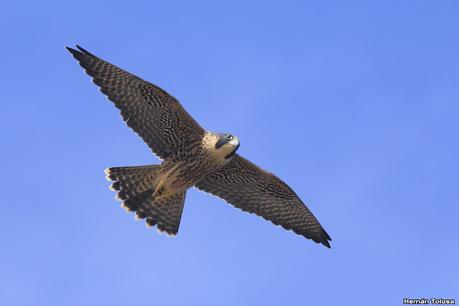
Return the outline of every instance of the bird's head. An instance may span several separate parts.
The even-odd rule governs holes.
[[[230,161],[235,154],[240,145],[240,142],[238,138],[230,134],[222,133],[206,132],[203,138],[202,142],[202,146],[213,156],[222,163],[226,163]]]
[[[230,160],[235,154],[240,145],[240,141],[237,137],[230,134],[224,133],[223,133],[216,134],[217,138],[216,137],[215,147],[214,147],[219,156],[223,156],[225,160]]]

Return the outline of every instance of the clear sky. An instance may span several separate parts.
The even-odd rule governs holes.
[[[0,11],[1,97],[2,217],[0,223],[0,304],[33,306],[132,305],[402,305],[403,297],[438,297],[459,299],[458,235],[459,201],[459,3],[455,1],[376,1],[226,1],[145,1],[103,2],[87,1],[4,1]],[[284,179],[308,205],[334,240],[330,250],[195,190],[189,191],[178,236],[172,239],[148,229],[120,208],[102,172],[106,167],[158,163],[144,143],[123,123],[115,107],[97,90],[64,47],[77,43],[103,58],[158,85],[174,95],[205,129],[234,133],[242,140],[239,153]]]

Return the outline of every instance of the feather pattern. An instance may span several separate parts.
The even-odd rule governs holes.
[[[157,156],[164,160],[180,149],[185,147],[191,142],[200,140],[205,132],[202,128],[186,111],[176,99],[160,88],[99,58],[77,45],[78,50],[67,48],[85,70],[93,79],[94,83],[100,87],[101,92],[105,94],[115,105],[119,109],[124,120],[145,142]]]
[[[289,186],[274,175],[265,171],[239,155],[236,155],[230,163],[219,170],[198,182],[195,186],[199,189],[217,196],[223,199],[234,206],[244,211],[257,214],[267,220],[288,230],[292,230],[296,233],[330,248],[329,242],[331,238],[326,232],[311,212]]]
[[[77,50],[71,48],[67,49],[91,77],[93,81],[120,111],[125,123],[137,133],[157,156],[164,160],[160,166],[116,167],[107,170],[107,178],[114,182],[111,187],[128,210],[135,211],[138,218],[145,218],[149,226],[157,226],[158,230],[174,235],[178,232],[187,188],[193,186],[219,197],[241,210],[256,214],[286,229],[329,247],[331,239],[315,217],[290,187],[273,174],[267,172],[235,153],[239,146],[239,142],[235,143],[231,153],[225,155],[224,160],[218,158],[222,154],[217,154],[224,146],[216,146],[218,134],[207,132],[191,117],[176,99],[160,88],[99,58],[77,45]]]

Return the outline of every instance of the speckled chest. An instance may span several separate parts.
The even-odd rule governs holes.
[[[203,178],[224,166],[228,161],[223,157],[216,153],[215,144],[215,140],[211,137],[207,137],[198,145],[193,146],[189,148],[188,154],[182,154],[182,156],[177,157],[164,161],[162,165],[161,176],[169,189],[180,190],[186,189],[192,186]]]

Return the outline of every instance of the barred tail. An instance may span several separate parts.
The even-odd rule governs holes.
[[[178,231],[180,223],[186,192],[178,194],[172,195],[166,199],[162,198],[160,202],[155,201],[154,196],[160,168],[160,165],[149,165],[145,166],[123,167],[113,167],[105,170],[107,180],[115,182],[110,187],[111,190],[118,192],[116,198],[122,202],[122,206],[125,210],[136,212],[136,219],[146,219],[147,226],[157,226],[158,231],[165,232],[170,235],[176,235]]]

